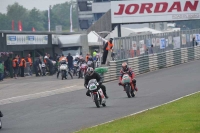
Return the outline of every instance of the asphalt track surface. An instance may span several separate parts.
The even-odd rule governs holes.
[[[135,98],[127,98],[126,94],[122,89],[122,87],[118,86],[117,81],[110,82],[105,84],[107,88],[107,92],[110,98],[107,101],[107,107],[96,108],[90,97],[87,97],[85,94],[86,90],[84,89],[46,97],[14,103],[7,104],[1,105],[1,109],[4,114],[3,120],[3,128],[0,132],[3,133],[68,133],[72,132],[88,127],[115,119],[149,108],[162,104],[194,92],[200,91],[200,61],[194,61],[189,63],[148,73],[137,77],[137,85],[139,89],[137,93]]]

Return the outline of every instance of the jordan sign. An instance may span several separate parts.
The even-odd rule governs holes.
[[[153,1],[147,0],[149,1],[145,0],[137,1],[134,0],[130,1],[112,1],[111,4],[111,11],[112,23],[132,23],[153,22],[170,21],[183,20],[200,19],[200,2],[197,0],[151,0]]]

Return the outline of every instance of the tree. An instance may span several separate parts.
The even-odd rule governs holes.
[[[17,3],[12,4],[14,5],[9,5],[7,8],[7,15],[10,19],[15,21],[15,25],[17,24],[19,20],[21,20],[23,25],[23,30],[27,30],[28,23],[27,25],[27,23],[28,19],[27,21],[28,14],[28,10],[22,6]],[[17,30],[17,26],[15,26],[15,30]]]
[[[12,21],[8,18],[6,14],[1,14],[0,12],[0,30],[11,30],[12,28]]]
[[[34,8],[32,10],[28,10],[22,6],[17,3],[12,4],[14,5],[9,5],[7,8],[7,14],[0,14],[0,29],[5,30],[11,30],[11,24],[13,19],[15,23],[15,30],[18,30],[18,21],[22,21],[23,31],[31,31],[33,26],[37,31],[47,31],[48,29],[48,11],[39,11],[38,9]],[[70,6],[74,4],[73,3],[72,1],[70,2],[66,2],[62,4],[58,4],[53,6],[51,10],[51,30],[55,30],[55,26],[58,25],[62,25],[64,31],[65,30],[70,30]],[[73,6],[72,18],[73,24],[73,28],[74,30],[77,26],[77,15],[76,8],[77,7]]]
[[[43,26],[43,22],[44,24],[43,19],[44,15],[43,17],[42,12],[41,13],[38,9],[34,8],[29,12],[28,23],[28,30],[32,30],[32,26],[33,27],[38,31],[44,31],[45,29]]]

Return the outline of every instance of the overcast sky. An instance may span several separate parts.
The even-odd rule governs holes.
[[[71,1],[69,0],[0,0],[0,12],[2,13],[6,13],[7,11],[7,6],[16,3],[14,2],[18,2],[21,6],[22,4],[25,8],[29,9],[33,9],[35,7],[40,10],[47,10],[49,6],[49,5],[53,5],[52,6],[56,4],[65,3],[67,1]]]

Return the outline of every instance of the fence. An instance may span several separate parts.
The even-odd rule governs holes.
[[[200,42],[200,36],[199,38],[200,29],[196,29],[194,30],[189,30],[173,32],[164,33],[156,34],[141,35],[124,37],[116,38],[114,38],[114,52],[116,53],[115,58],[116,60],[120,60],[130,58],[147,55],[148,54],[154,53],[159,53],[175,49],[183,48],[188,47],[190,47],[197,44],[194,43],[196,42]],[[195,41],[193,39],[194,35],[196,37]],[[151,45],[153,45],[152,49],[151,46]]]
[[[199,60],[200,58],[200,46],[195,46],[193,47],[189,47],[178,49],[165,51],[163,52],[147,55],[130,58],[124,60],[112,61],[110,62],[110,66],[108,67],[108,71],[105,75],[104,73],[104,81],[106,82],[110,81],[115,80],[119,77],[119,74],[121,67],[122,62],[126,61],[130,67],[132,67],[136,75],[138,75],[151,71],[155,71],[155,70],[173,66],[188,62],[192,60]]]

